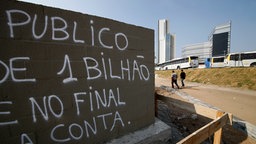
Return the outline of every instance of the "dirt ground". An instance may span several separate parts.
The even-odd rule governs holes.
[[[211,85],[205,85],[194,83],[186,83],[186,87],[181,89],[176,90],[182,93],[190,94],[193,97],[220,109],[224,111],[232,113],[236,116],[249,122],[255,125],[256,123],[255,111],[256,109],[256,91],[243,91],[235,89],[229,88],[223,88]],[[163,121],[178,130],[183,138],[192,133],[204,125],[210,122],[212,120],[197,115],[196,119],[192,118],[194,114],[182,109],[175,107],[168,108],[163,102],[158,100],[158,117]],[[223,129],[222,143],[232,143],[255,144],[256,140],[249,137],[244,133],[235,129],[231,127],[233,126],[226,125]],[[188,102],[190,101],[179,96],[173,92],[157,89],[159,94],[176,99]],[[165,86],[171,86],[169,79],[158,78],[156,75],[155,84],[156,87]],[[174,138],[169,141],[169,143],[174,143],[181,139],[178,134],[174,134],[176,135],[176,139]],[[208,138],[204,143],[212,143],[212,138]]]
[[[193,97],[209,104],[222,110],[226,112],[232,113],[233,115],[254,125],[256,125],[256,113],[255,115],[256,107],[256,91],[246,90],[237,89],[233,88],[229,88],[219,87],[214,85],[210,85],[195,83],[190,83],[185,81],[185,87],[181,89],[178,90],[178,91],[189,94]],[[160,87],[162,85],[171,87],[171,80],[169,79],[164,79],[157,76],[156,75],[155,81],[155,85],[156,87]]]

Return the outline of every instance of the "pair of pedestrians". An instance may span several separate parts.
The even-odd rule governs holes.
[[[178,76],[173,69],[172,74],[172,88],[174,88],[174,83],[176,85],[178,89],[180,88],[177,82]],[[180,75],[182,86],[183,88],[185,86],[184,81],[186,77],[186,74],[182,69]]]

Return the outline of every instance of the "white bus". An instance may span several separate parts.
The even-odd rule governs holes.
[[[217,56],[219,57],[212,57],[211,60],[211,67],[214,68],[224,67],[224,58],[226,57],[222,56]]]
[[[158,64],[159,70],[163,70],[176,69],[193,68],[197,68],[199,64],[198,61],[198,57],[196,56],[187,56],[189,57],[182,58],[178,58],[170,60],[164,63]]]
[[[227,67],[256,67],[256,51],[252,51],[250,52],[233,53],[231,53],[226,55],[224,62],[224,65]]]

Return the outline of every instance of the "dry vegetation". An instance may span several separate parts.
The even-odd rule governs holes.
[[[185,69],[186,75],[187,73],[186,81],[202,83],[209,84],[220,85],[218,86],[232,87],[245,89],[256,90],[256,68],[252,67],[253,68],[221,68],[201,69]],[[161,77],[168,77],[168,79],[171,75],[172,70],[167,70],[165,71],[155,71],[155,73],[159,75]],[[180,71],[181,70],[175,70],[179,75]]]

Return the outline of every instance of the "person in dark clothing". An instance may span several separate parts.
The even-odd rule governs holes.
[[[172,88],[174,88],[174,83],[176,85],[179,90],[179,87],[177,83],[178,76],[177,75],[173,70],[172,72]]]
[[[184,81],[186,77],[186,74],[182,69],[180,75],[182,86],[184,87],[185,86]]]

